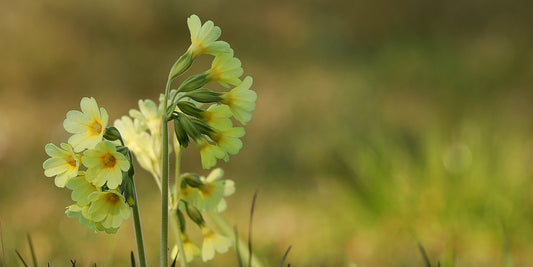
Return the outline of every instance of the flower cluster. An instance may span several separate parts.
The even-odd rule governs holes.
[[[185,254],[188,261],[192,261],[195,256],[201,255],[203,261],[207,261],[213,258],[216,252],[225,253],[233,243],[233,240],[229,238],[216,233],[210,228],[206,224],[202,214],[213,212],[223,212],[226,208],[226,202],[224,198],[231,195],[235,192],[235,186],[233,180],[221,180],[224,174],[222,169],[216,168],[206,177],[188,173],[182,175],[181,179],[180,192],[181,198],[177,212],[181,222],[181,234],[183,237]],[[188,238],[185,229],[185,219],[182,210],[185,211],[190,220],[200,227],[203,239],[202,247],[201,251],[195,243]],[[178,252],[175,248],[174,253]]]
[[[65,130],[73,135],[68,139],[68,143],[61,143],[59,147],[51,143],[45,145],[45,151],[51,157],[42,164],[47,177],[55,177],[55,185],[61,188],[66,187],[72,191],[71,197],[75,204],[68,206],[66,212],[67,216],[79,218],[80,223],[96,231],[104,231],[108,233],[115,233],[124,219],[128,219],[130,215],[130,210],[121,186],[125,177],[129,178],[127,174],[131,166],[131,161],[122,153],[128,149],[109,141],[118,139],[117,135],[106,129],[108,121],[108,114],[104,108],[99,108],[94,98],[83,97],[80,104],[81,111],[75,110],[69,111],[63,123]]]
[[[251,88],[253,81],[252,77],[246,76],[242,81],[241,78],[244,72],[239,59],[235,58],[233,52],[228,43],[217,40],[221,33],[221,28],[214,26],[213,22],[209,21],[202,25],[198,17],[194,15],[187,20],[191,35],[191,45],[187,51],[176,63],[171,70],[170,79],[173,80],[185,72],[190,66],[196,57],[202,54],[207,54],[215,56],[210,68],[202,73],[194,75],[184,80],[179,87],[171,92],[171,100],[167,105],[166,112],[169,112],[169,118],[174,121],[174,127],[177,139],[182,147],[187,147],[190,140],[194,141],[200,152],[203,169],[209,169],[215,166],[218,159],[229,161],[229,155],[236,155],[242,147],[242,142],[239,138],[243,137],[246,131],[241,127],[233,127],[232,117],[244,126],[251,120],[257,95]],[[203,87],[211,82],[217,82],[227,88],[231,85],[235,87],[225,92],[218,92]]]

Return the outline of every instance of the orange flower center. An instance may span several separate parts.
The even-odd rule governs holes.
[[[98,120],[94,120],[89,126],[89,130],[92,135],[100,135],[102,132],[102,125]]]
[[[76,165],[76,160],[74,159],[72,155],[68,155],[68,159],[67,162],[71,167],[75,168],[77,164]]]
[[[113,193],[108,193],[110,194],[107,194],[106,198],[106,202],[110,203],[111,204],[116,204],[120,201],[120,197],[117,195]]]
[[[212,184],[204,184],[199,187],[199,188],[203,195],[212,195],[213,192],[215,188],[216,187]]]
[[[116,164],[116,160],[115,156],[110,153],[106,153],[102,158],[103,164],[106,167],[111,168],[115,166]]]

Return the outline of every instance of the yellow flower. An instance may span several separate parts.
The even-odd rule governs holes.
[[[69,189],[73,190],[71,194],[72,200],[76,201],[78,205],[83,206],[90,204],[89,195],[92,193],[101,191],[101,189],[92,184],[86,180],[85,176],[79,176],[74,178],[70,179],[66,185]]]
[[[89,197],[91,202],[92,202],[88,210],[88,213],[92,221],[99,222],[105,228],[117,228],[121,226],[122,221],[128,219],[130,215],[130,210],[128,205],[126,204],[125,199],[117,190],[110,190],[103,192],[96,192],[92,193]]]
[[[226,204],[223,198],[224,196],[228,196],[234,193],[235,189],[233,180],[219,180],[223,177],[224,173],[222,169],[216,167],[207,177],[199,177],[203,184],[198,187],[198,193],[196,199],[196,206],[200,211],[204,212],[210,210],[216,210],[219,212],[224,210]]]
[[[222,94],[221,96],[222,98],[221,103],[229,106],[235,118],[244,125],[250,121],[252,117],[251,111],[255,110],[256,105],[255,102],[257,98],[257,94],[253,91],[248,89],[251,87],[253,80],[251,76],[247,76],[240,85],[236,87],[230,91]]]
[[[89,98],[85,97],[81,100],[80,105],[82,112],[76,110],[72,110],[67,113],[66,118],[63,123],[63,125],[66,131],[73,134],[68,140],[68,143],[72,145],[75,152],[79,152],[87,148],[92,148],[101,141],[108,122],[108,116],[107,111],[103,108],[98,108],[95,98]]]
[[[130,166],[128,159],[122,154],[116,151],[116,148],[114,144],[108,141],[99,142],[94,149],[87,150],[82,157],[83,164],[87,167],[86,178],[92,183],[97,186],[103,186],[107,181],[107,187],[111,189],[117,188],[122,183],[122,172],[128,170]]]
[[[202,120],[209,125],[214,128],[224,128],[231,127],[232,123],[230,117],[232,116],[232,112],[228,106],[224,105],[215,104],[210,106],[207,110],[202,111],[200,115]]]
[[[232,155],[236,155],[239,152],[243,145],[242,141],[239,138],[243,137],[245,133],[244,128],[240,127],[230,127],[223,128],[214,130],[214,133],[210,134],[210,138],[224,151]]]
[[[187,23],[191,34],[191,44],[188,50],[193,59],[200,55],[203,54],[217,55],[223,53],[232,53],[232,49],[230,48],[229,44],[223,41],[215,41],[221,36],[221,30],[218,26],[214,26],[214,23],[211,21],[207,21],[203,26],[198,16],[192,15],[187,19]]]
[[[181,233],[182,237],[185,254],[187,262],[191,262],[195,257],[200,255],[200,249],[197,244],[196,244],[190,240],[188,236],[184,233]],[[178,255],[178,249],[177,245],[175,245],[171,253],[172,257],[170,258],[175,259]]]
[[[213,232],[209,227],[203,226],[202,229],[203,242],[202,247],[202,260],[205,262],[210,260],[214,258],[215,252],[224,253],[228,251],[229,247],[233,244],[233,240],[229,238],[219,235]]]
[[[203,169],[209,169],[216,165],[216,160],[219,159],[224,159],[226,162],[228,159],[228,157],[226,153],[220,148],[216,146],[209,143],[206,139],[202,138],[203,139],[196,140],[196,144],[200,152],[202,164]]]
[[[154,149],[154,142],[152,136],[142,129],[137,122],[136,124],[129,116],[124,116],[120,119],[115,120],[114,125],[120,132],[125,143],[125,144],[135,156],[142,168],[148,171],[158,178],[160,175],[160,165],[159,161],[160,155],[155,153],[161,149]]]
[[[212,63],[211,68],[205,72],[207,81],[217,81],[225,87],[229,87],[228,83],[229,84],[237,86],[242,82],[239,78],[243,74],[243,70],[241,66],[241,62],[238,58],[234,58],[232,54],[222,54],[217,56],[216,56]]]
[[[72,205],[67,207],[65,212],[68,218],[78,218],[80,223],[81,224],[95,231],[98,231],[98,228],[97,223],[91,220],[89,215],[88,214],[89,205],[81,206],[77,204]]]
[[[70,178],[77,176],[80,163],[80,155],[75,154],[71,146],[65,143],[60,143],[61,149],[54,144],[50,143],[45,146],[46,153],[52,158],[47,159],[43,164],[43,168],[45,169],[45,176],[50,177],[56,176],[55,181],[56,186],[63,188],[66,184]]]

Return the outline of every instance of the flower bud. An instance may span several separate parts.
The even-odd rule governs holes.
[[[203,73],[195,75],[194,75],[188,78],[178,87],[177,91],[180,92],[188,92],[199,88],[203,86],[209,82],[207,78],[207,74]]]
[[[117,128],[111,126],[106,128],[103,137],[106,139],[110,141],[114,141],[120,139],[121,137],[121,135]]]
[[[200,211],[196,208],[195,207],[190,205],[186,202],[185,203],[186,211],[190,219],[196,223],[197,225],[201,226],[205,225],[205,222]]]
[[[184,147],[184,148],[188,146],[189,140],[188,136],[184,129],[182,127],[177,119],[175,120],[174,121],[174,129],[176,136],[177,139],[180,145],[180,146]]]
[[[202,88],[203,89],[198,89],[190,92],[185,95],[185,96],[189,97],[198,102],[203,103],[208,103],[217,102],[222,99],[221,97],[221,93],[215,92],[208,89]]]
[[[200,178],[197,174],[193,174],[187,173],[182,176],[183,181],[189,186],[197,188],[203,184]]]
[[[196,107],[196,105],[190,102],[186,101],[181,101],[177,103],[178,108],[184,113],[188,115],[196,117],[200,117],[203,110]]]
[[[189,69],[193,62],[193,59],[191,53],[187,52],[181,56],[173,65],[169,74],[169,80],[172,80],[176,78],[182,74]]]

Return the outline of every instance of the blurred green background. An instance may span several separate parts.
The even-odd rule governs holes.
[[[186,18],[197,13],[203,21],[210,19],[223,29],[222,39],[230,43],[243,63],[246,75],[252,75],[259,98],[252,122],[247,125],[243,150],[222,166],[237,185],[237,193],[228,199],[227,219],[245,233],[253,191],[260,190],[254,220],[254,251],[268,262],[267,266],[277,266],[288,245],[293,245],[288,261],[294,266],[422,266],[423,262],[417,247],[419,241],[426,249],[430,260],[449,266],[533,266],[533,26],[533,1],[450,1],[394,0],[360,1],[338,0],[290,1],[107,1],[25,0],[0,2],[0,216],[8,266],[18,266],[14,249],[29,257],[25,233],[31,233],[41,265],[64,266],[73,258],[82,266],[125,266],[134,247],[131,220],[124,224],[116,235],[96,234],[64,215],[64,207],[70,204],[69,191],[56,188],[52,179],[43,175],[44,145],[49,142],[58,144],[69,137],[61,127],[67,110],[78,109],[82,96],[92,96],[109,111],[111,122],[137,107],[137,99],[156,99],[163,90],[169,68],[190,44]],[[150,266],[157,266],[159,234],[159,193],[149,174],[138,170],[137,181]],[[183,156],[184,171],[200,171],[199,156],[193,147]],[[236,266],[235,253],[215,257],[207,266]],[[193,67],[193,73],[203,71],[210,63],[208,58]],[[198,258],[193,266],[203,266]]]

